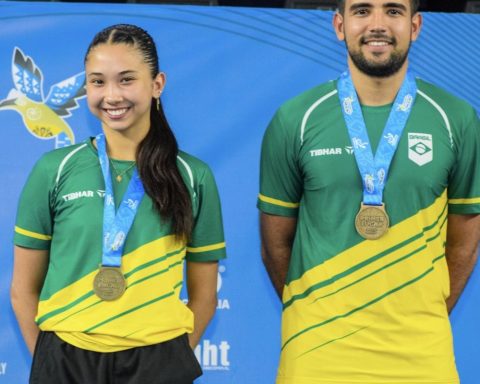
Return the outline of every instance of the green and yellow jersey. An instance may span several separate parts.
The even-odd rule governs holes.
[[[341,109],[335,80],[319,86],[285,103],[276,113],[265,134],[262,148],[259,208],[263,213],[298,218],[297,226],[283,299],[281,358],[277,384],[351,384],[356,383],[381,384],[451,384],[459,382],[454,360],[451,331],[445,301],[449,294],[449,278],[445,252],[448,214],[480,214],[480,123],[473,108],[439,88],[417,79],[418,92],[414,106],[393,159],[384,191],[384,203],[390,219],[390,230],[379,240],[364,240],[355,230],[354,221],[362,200],[362,183]],[[375,152],[392,105],[362,108],[370,141]]]
[[[96,150],[89,139],[84,143],[49,152],[39,160],[31,173],[21,195],[16,222],[14,242],[18,246],[49,251],[48,270],[41,293],[36,320],[41,330],[56,332],[62,340],[81,348],[101,352],[112,352],[166,341],[193,329],[193,314],[180,300],[179,295],[183,282],[183,268],[185,260],[197,262],[214,261],[225,258],[225,247],[219,196],[213,175],[206,164],[182,151],[178,157],[178,167],[191,194],[194,217],[194,228],[188,244],[172,234],[170,224],[158,215],[149,196],[144,196],[126,240],[121,268],[127,282],[127,288],[123,296],[114,301],[102,301],[93,293],[93,280],[102,261],[102,233],[105,186]],[[112,182],[117,208],[120,203],[133,171],[132,162],[111,160],[119,173],[126,172],[121,182],[116,181],[112,169]]]

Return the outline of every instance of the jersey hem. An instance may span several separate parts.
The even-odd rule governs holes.
[[[350,380],[346,381],[342,380],[341,381],[333,380],[326,380],[314,378],[298,377],[277,377],[276,384],[460,384],[460,381],[458,379],[443,381],[421,381],[417,380],[411,381],[383,381],[374,381],[370,380],[366,381],[364,380],[360,381]]]
[[[130,345],[131,346],[114,346],[103,344],[99,345],[92,342],[88,342],[74,336],[75,333],[80,334],[82,332],[59,332],[53,331],[59,338],[65,342],[78,348],[90,351],[98,352],[102,353],[117,352],[140,347],[145,347],[150,345],[154,345],[171,340],[181,335],[186,333],[190,333],[190,330],[185,328],[186,329],[180,329],[175,332],[169,332],[168,337],[162,338],[151,343]]]
[[[21,235],[15,234],[14,237],[14,242],[13,240],[14,245],[25,248],[37,250],[50,250],[50,245],[51,241],[49,240],[40,240],[28,237]]]
[[[262,212],[268,214],[276,215],[278,216],[293,217],[297,217],[298,215],[298,208],[288,208],[274,205],[258,200],[257,204],[257,208]]]
[[[462,204],[452,203],[449,199],[448,208],[449,213],[458,214],[480,214],[480,205],[478,204]]]

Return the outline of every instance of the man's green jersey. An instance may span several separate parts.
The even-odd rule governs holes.
[[[421,384],[459,383],[453,353],[451,330],[445,301],[449,294],[449,275],[445,255],[448,214],[480,214],[480,123],[472,106],[417,78],[417,97],[391,165],[383,196],[390,223],[389,231],[378,240],[364,240],[355,230],[355,216],[359,210],[363,192],[362,183],[342,113],[335,81],[321,85],[285,103],[277,112],[266,131],[262,149],[259,209],[266,214],[295,217],[298,221],[283,299],[281,358],[277,384],[347,384],[358,383]],[[361,107],[374,154],[392,106]]]
[[[81,348],[101,352],[110,352],[162,342],[193,330],[193,314],[179,298],[183,277],[184,260],[198,262],[219,260],[225,257],[225,247],[219,198],[213,175],[205,163],[181,151],[178,157],[178,168],[191,195],[194,220],[194,228],[189,242],[175,237],[168,221],[161,219],[148,195],[144,196],[126,240],[121,267],[128,286],[123,296],[114,301],[102,301],[93,293],[93,282],[102,261],[102,234],[105,185],[96,150],[90,139],[84,143],[49,152],[37,162],[22,192],[18,210],[14,241],[17,246],[50,251],[48,270],[41,293],[36,320],[41,330],[56,332],[62,340]],[[120,183],[116,179],[112,171],[112,182],[117,208],[120,203],[133,171],[132,162],[111,160],[118,173],[125,173]]]

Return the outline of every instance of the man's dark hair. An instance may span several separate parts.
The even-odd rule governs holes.
[[[412,12],[412,16],[413,15],[418,11],[419,5],[419,0],[410,0]],[[345,10],[345,0],[337,0],[337,7],[340,13],[343,15]]]

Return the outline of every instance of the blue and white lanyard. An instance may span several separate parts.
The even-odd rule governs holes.
[[[374,157],[363,117],[360,104],[349,72],[347,71],[340,76],[337,86],[343,114],[354,151],[355,157],[363,182],[363,203],[367,205],[382,205],[384,188],[386,183],[390,166],[416,97],[417,89],[414,77],[408,72],[397,95],[391,110]]]
[[[97,149],[100,163],[105,183],[104,212],[103,219],[103,243],[102,266],[115,267],[120,267],[125,241],[136,215],[138,207],[144,195],[144,188],[139,176],[136,167],[117,212],[115,214],[115,205],[111,177],[109,161],[107,154],[105,138],[103,134],[99,134],[96,138]]]

